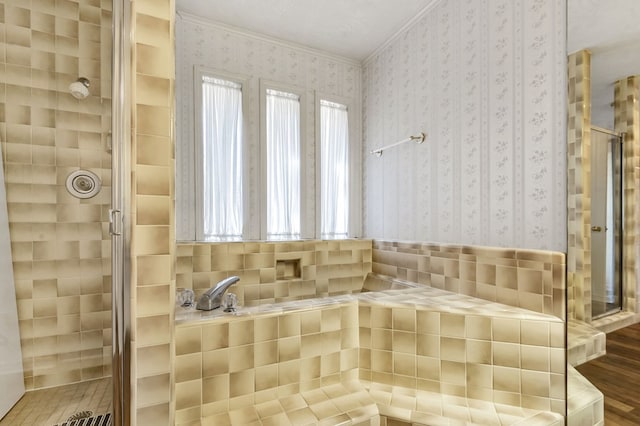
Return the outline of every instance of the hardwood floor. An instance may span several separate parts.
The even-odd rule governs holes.
[[[640,393],[637,389],[640,385],[640,324],[636,324],[620,330],[607,334],[606,343],[607,355],[577,367],[578,371],[600,390],[604,395],[605,412],[604,417],[606,426],[635,426],[640,425]]]

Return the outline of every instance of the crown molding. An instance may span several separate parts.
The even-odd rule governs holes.
[[[287,48],[296,50],[300,52],[320,57],[345,64],[361,68],[362,64],[360,61],[350,58],[334,54],[323,50],[312,48],[307,46],[251,31],[246,29],[203,18],[184,11],[179,10],[175,12],[177,16],[184,21],[202,25],[212,28],[221,29],[240,36],[271,43]]]
[[[382,44],[377,48],[362,61],[361,65],[364,69],[372,60],[384,50],[417,22],[425,16],[436,4],[441,2],[443,0],[433,0],[428,4],[411,19],[400,28]]]

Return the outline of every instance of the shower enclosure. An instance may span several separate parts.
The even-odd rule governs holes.
[[[622,277],[623,193],[622,188],[623,158],[622,135],[592,125],[591,132],[591,257],[592,275],[592,318],[595,319],[618,312],[622,309],[621,301]]]
[[[128,323],[128,224],[124,212],[129,203],[127,175],[128,123],[127,94],[129,2],[124,0],[96,2],[91,0],[44,2],[0,1],[0,21],[3,25],[0,89],[2,108],[0,115],[0,146],[2,150],[13,273],[13,283],[19,328],[19,346],[23,371],[19,378],[27,392],[0,424],[62,425],[69,420],[112,413],[112,425],[127,424],[129,417],[124,401],[129,399],[128,357],[129,328]],[[89,196],[78,198],[66,189],[69,177],[78,191],[91,190]],[[70,84],[86,81],[88,85],[78,98],[71,94]],[[0,407],[14,403],[4,391]],[[52,408],[41,402],[60,398],[61,402]],[[89,407],[89,392],[102,404]],[[0,250],[1,260],[10,265],[6,251]],[[101,183],[100,191],[93,191],[95,182]],[[3,328],[0,336],[9,336]]]

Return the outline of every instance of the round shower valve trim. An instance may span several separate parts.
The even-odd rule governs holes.
[[[86,170],[78,170],[69,174],[66,181],[66,187],[70,194],[78,198],[85,199],[93,197],[101,190],[101,182],[99,177],[93,172]]]

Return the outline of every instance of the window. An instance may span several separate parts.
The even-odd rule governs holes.
[[[194,65],[188,87],[184,76],[182,85],[177,86],[176,203],[176,236],[179,241],[229,241],[323,239],[338,239],[358,236],[360,182],[359,107],[356,101],[329,93],[322,94],[310,88]]]
[[[201,131],[202,139],[202,233],[205,240],[216,240],[225,241],[242,239],[243,229],[243,186],[242,145],[243,141],[242,86],[238,83],[209,76],[201,75],[202,103]]]
[[[349,132],[347,106],[321,99],[320,104],[320,168],[320,186],[321,194],[320,200],[321,239],[332,239],[347,238],[349,233]]]
[[[297,94],[270,89],[266,89],[265,127],[266,139],[266,181],[267,189],[266,198],[267,220],[266,233],[267,239],[278,240],[299,239],[301,235],[301,166],[300,98]]]

